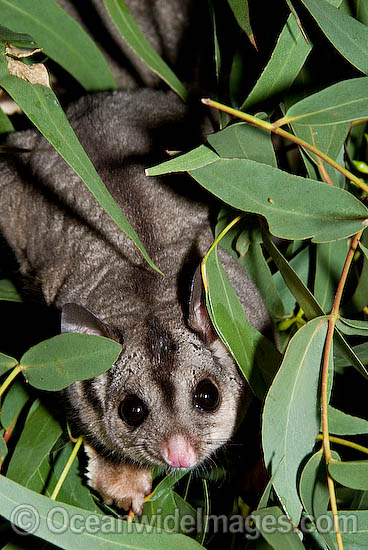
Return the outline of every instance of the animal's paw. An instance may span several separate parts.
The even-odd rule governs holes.
[[[88,471],[89,485],[98,491],[106,504],[113,504],[128,511],[131,508],[135,514],[141,516],[145,497],[151,492],[152,482],[151,471],[131,464],[113,464],[99,455],[89,446],[85,445],[89,460],[87,469]]]

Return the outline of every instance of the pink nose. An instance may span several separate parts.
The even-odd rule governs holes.
[[[195,452],[192,446],[188,440],[181,435],[178,434],[171,437],[167,443],[163,446],[162,453],[165,460],[169,465],[175,468],[189,468],[195,464],[197,460]]]

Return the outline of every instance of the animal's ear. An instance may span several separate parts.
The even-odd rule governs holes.
[[[188,321],[190,328],[197,332],[206,344],[210,345],[219,338],[218,337],[213,326],[206,308],[204,289],[202,281],[200,266],[198,266],[194,275],[192,282],[189,306],[189,316]]]
[[[63,306],[61,317],[61,333],[70,332],[76,332],[86,334],[110,337],[107,326],[95,315],[87,309],[74,303],[68,303]]]

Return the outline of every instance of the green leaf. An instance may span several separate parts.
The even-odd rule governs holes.
[[[270,133],[266,132],[263,129],[241,122],[233,124],[222,130],[208,136],[208,142],[214,149],[219,156],[223,158],[246,158],[276,167],[277,165],[275,154],[271,139]]]
[[[275,506],[274,507],[264,508],[256,511],[252,513],[251,517],[264,538],[268,543],[272,545],[272,549],[277,550],[304,550],[304,546],[297,533],[291,525],[285,513],[279,508]]]
[[[359,335],[367,337],[368,335],[368,322],[366,321],[353,320],[347,319],[340,317],[336,324],[336,325],[341,331],[343,333],[347,335]]]
[[[297,480],[300,464],[313,447],[320,428],[319,394],[320,372],[327,328],[327,318],[319,318],[314,319],[299,330],[291,340],[288,347],[282,364],[272,384],[266,397],[263,414],[262,440],[266,466],[270,469],[270,474],[274,476],[274,487],[283,505],[286,509],[294,525],[298,525],[302,509],[297,488]]]
[[[227,0],[240,27],[244,30],[248,37],[253,35],[252,29],[250,24],[249,11],[248,0]]]
[[[352,350],[356,355],[362,363],[368,363],[368,342],[364,343],[353,347]],[[337,356],[335,359],[335,366],[338,367],[344,367],[352,365],[352,363],[350,359],[344,356]]]
[[[17,366],[18,362],[17,360],[5,354],[1,353],[0,354],[0,375],[2,375],[9,371],[11,369]]]
[[[329,432],[333,434],[340,435],[345,435],[368,434],[368,421],[364,419],[357,417],[352,416],[341,411],[329,405],[328,412],[328,420]]]
[[[311,44],[308,44],[303,36],[295,18],[291,13],[279,37],[270,59],[254,87],[241,107],[241,110],[246,111],[258,104],[262,104],[269,99],[287,91],[299,73],[306,59],[312,48]]]
[[[0,40],[4,42],[9,43],[13,46],[21,48],[32,49],[37,47],[36,43],[30,35],[22,33],[18,33],[14,32],[6,27],[0,24]]]
[[[8,117],[3,111],[0,107],[0,134],[4,133],[11,132],[15,129],[14,128],[12,123]]]
[[[290,264],[279,251],[266,232],[264,232],[263,237],[265,245],[272,258],[279,270],[287,286],[303,310],[308,320],[325,314],[316,299]],[[301,255],[307,252],[302,251]]]
[[[294,239],[304,239],[312,237],[312,242],[323,242],[340,239],[352,235],[364,228],[363,222],[367,217],[368,209],[347,191],[312,180],[293,175],[272,167],[247,159],[218,159],[217,161],[189,172],[192,177],[213,194],[228,204],[240,210],[263,215],[267,220],[272,234],[281,238]],[[334,209],[330,210],[333,203]]]
[[[46,55],[61,65],[67,71],[88,91],[101,91],[117,87],[111,71],[105,59],[93,41],[77,22],[75,21],[53,0],[39,0],[31,3],[27,0],[0,0],[1,20],[2,24],[14,30],[21,30],[31,35],[38,47],[42,48]]]
[[[351,299],[351,306],[354,311],[362,311],[368,302],[367,298],[368,278],[368,260],[364,253],[363,261],[363,265],[359,277],[358,283],[353,295]],[[368,244],[368,233],[365,231],[363,234],[362,239],[365,244]],[[363,244],[364,248],[359,248],[364,252],[365,247]]]
[[[314,283],[314,295],[324,311],[330,311],[332,307],[338,283],[339,282],[348,251],[348,246],[346,240],[340,240],[327,243],[322,243],[317,245],[316,263],[316,267]]]
[[[172,533],[178,533],[189,534],[194,528],[198,529],[197,522],[197,512],[177,494],[173,490],[169,489],[154,501],[149,500],[144,506],[142,520],[138,523],[151,525],[160,529],[163,525],[165,531]]]
[[[316,132],[318,126],[341,124],[368,117],[368,77],[360,77],[339,82],[305,98],[295,104],[287,111],[285,116],[277,122],[280,124],[286,124],[292,122],[294,127],[298,125],[313,126]]]
[[[8,452],[7,446],[5,441],[3,438],[2,434],[0,434],[0,467],[1,467]]]
[[[173,72],[162,59],[153,48],[139,28],[129,11],[126,4],[123,0],[104,0],[104,3],[114,23],[124,39],[134,51],[150,69],[160,77],[175,92],[185,101],[187,98],[187,91],[183,85]]]
[[[219,336],[232,355],[239,366],[245,378],[256,395],[261,398],[264,394],[265,390],[264,383],[257,368],[255,368],[256,346],[247,318],[239,300],[232,287],[220,261],[218,256],[217,247],[215,247],[207,258],[206,265],[206,276],[208,284],[208,288],[206,291],[206,298],[207,308],[216,331]]]
[[[72,129],[54,93],[49,89],[41,85],[32,85],[20,78],[9,74],[5,57],[0,54],[0,84],[16,102],[44,136],[48,139],[57,151],[85,183],[92,194],[115,222],[137,246],[151,267],[159,271],[150,259],[138,236],[113,198],[103,183]]]
[[[87,486],[80,471],[78,460],[74,460],[70,468],[57,497],[58,502],[62,502],[94,512],[102,513],[96,504],[91,492]],[[62,448],[57,457],[53,459],[53,469],[52,476],[49,469],[48,478],[44,482],[44,486],[47,484],[48,489],[46,494],[50,496],[53,489],[61,475],[63,469],[73,449],[73,444],[69,441],[68,444]]]
[[[341,124],[324,126],[292,124],[295,135],[299,138],[313,145],[328,156],[333,160],[337,161],[342,149],[350,128],[350,123],[345,123]],[[302,148],[304,158],[307,154],[306,162],[309,176],[312,178],[319,178],[318,167],[320,163],[324,165],[328,175],[336,186],[343,187],[341,183],[345,183],[345,177],[334,168],[327,163],[322,161],[313,153],[306,149]],[[344,167],[343,156],[340,164]]]
[[[27,381],[35,388],[52,391],[58,391],[65,388],[77,380],[83,380],[97,376],[108,370],[117,359],[121,351],[121,345],[110,339],[99,336],[76,333],[63,333],[42,342],[29,349],[21,358],[22,371]]]
[[[189,473],[183,470],[179,470],[172,473],[166,475],[162,481],[156,486],[154,490],[149,497],[148,501],[151,502],[155,501],[159,499],[166,493],[183,477]]]
[[[325,314],[317,301],[299,276],[279,251],[266,232],[264,232],[263,239],[267,249],[281,273],[287,286],[292,293],[303,310],[308,320]],[[354,366],[365,378],[368,378],[368,371],[348,344],[339,330],[335,330],[335,346],[339,352],[343,354],[346,360],[350,361],[350,364]]]
[[[43,462],[60,436],[62,432],[60,425],[44,406],[38,401],[36,401],[28,414],[25,426],[10,461],[6,476],[13,480],[21,481],[23,485],[27,487],[31,482],[33,476],[37,475],[37,472]]]
[[[330,475],[338,482],[347,487],[355,489],[364,490],[368,490],[368,460],[364,461],[335,462],[329,462],[328,468]]]
[[[246,267],[246,269],[249,275],[258,288],[267,308],[274,317],[282,317],[285,313],[282,301],[276,287],[275,281],[272,276],[269,266],[265,258],[260,244],[256,243],[252,243],[249,247],[246,256],[239,261]]]
[[[280,260],[277,266],[281,265],[282,271],[286,274],[286,269],[288,272],[288,265],[291,268],[290,275],[296,278],[295,285],[299,284],[298,281],[302,283],[305,288],[307,286],[310,268],[310,256],[308,247],[304,248],[299,252],[288,262],[282,255],[280,256],[277,248],[268,238],[267,242],[272,244],[274,248],[271,248]],[[295,307],[296,297],[292,294],[293,290],[290,290],[285,282],[280,270],[273,274],[276,289],[282,301],[286,313],[291,314]],[[293,289],[293,284],[289,287]],[[317,313],[318,316],[321,313]]]
[[[321,525],[319,519],[324,517],[327,513],[330,498],[327,484],[326,467],[323,451],[321,449],[311,457],[306,464],[303,469],[300,479],[299,489],[304,508],[308,514],[312,519],[318,541],[322,537],[330,548],[334,548],[333,534],[322,529],[321,533],[318,532],[318,526]],[[339,460],[337,453],[332,452],[333,459]]]
[[[351,64],[364,73],[368,75],[368,28],[357,20],[334,7],[324,0],[301,0],[311,14],[322,31],[334,46]]]
[[[177,156],[156,166],[146,169],[146,175],[150,176],[154,176],[176,172],[180,172],[192,170],[208,165],[219,159],[219,156],[213,151],[205,145],[202,145],[184,154]]]
[[[357,0],[356,3],[356,18],[362,23],[366,25],[368,25],[368,6],[367,2],[364,1],[366,0]]]
[[[368,248],[364,246],[361,242],[359,242],[359,246],[362,251],[364,254],[367,260],[368,260]]]
[[[165,534],[147,526],[127,522],[108,516],[99,515],[93,516],[90,511],[54,501],[27,489],[7,478],[0,476],[1,514],[20,528],[25,527],[21,514],[13,511],[27,510],[31,512],[27,515],[28,525],[27,531],[31,530],[32,534],[56,545],[60,548],[67,550],[74,548],[90,548],[94,550],[117,550],[121,549],[138,550],[170,550],[174,548],[178,550],[192,550],[204,548],[195,541],[180,534]],[[77,525],[76,529],[71,529],[71,522]],[[92,525],[92,529],[86,529],[86,525]],[[32,514],[34,520],[32,524]]]
[[[30,398],[30,396],[25,387],[24,380],[15,380],[7,391],[4,399],[2,405],[0,420],[1,420],[1,424],[6,430],[14,426],[24,406]]]
[[[21,302],[22,302],[22,299],[15,287],[11,281],[6,279],[1,279],[0,282],[0,300],[8,301]]]

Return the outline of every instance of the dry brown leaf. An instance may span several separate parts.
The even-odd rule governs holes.
[[[27,49],[15,47],[8,43],[7,45],[6,43],[6,51],[5,53],[10,55],[14,57],[21,58],[31,57],[33,55],[42,51],[42,49],[41,48],[31,49]]]
[[[3,112],[7,115],[12,115],[16,113],[22,113],[22,111],[20,107],[2,90],[0,90],[0,106]]]
[[[16,76],[32,84],[39,84],[50,88],[49,76],[46,68],[42,63],[38,63],[31,65],[27,65],[8,56],[7,60],[8,66],[8,70],[11,75]]]

